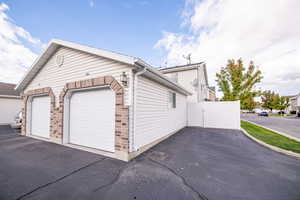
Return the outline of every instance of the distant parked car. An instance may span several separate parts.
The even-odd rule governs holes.
[[[257,109],[254,109],[254,112],[258,114],[262,112],[263,110],[259,108],[255,108]]]
[[[298,111],[297,116],[298,117],[300,117],[300,111]]]
[[[264,112],[261,112],[257,115],[259,116],[263,116],[268,117],[268,112],[262,111]]]
[[[290,111],[291,116],[292,115],[296,115],[297,113],[297,111]]]
[[[278,114],[282,115],[286,113],[284,111],[280,111],[279,110]]]

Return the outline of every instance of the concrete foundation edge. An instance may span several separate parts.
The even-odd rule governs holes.
[[[120,160],[127,162],[133,159],[161,142],[168,138],[174,134],[185,128],[184,126],[180,129],[172,132],[167,135],[156,140],[142,147],[137,151],[131,152],[129,153],[121,151],[109,152],[104,151],[87,147],[71,144],[63,144],[61,139],[53,138],[54,137],[49,138],[49,139],[31,135],[26,135],[26,137],[29,137],[35,139],[53,143],[58,144],[72,148],[85,151],[112,158]]]
[[[146,151],[163,141],[171,136],[176,133],[185,128],[186,127],[183,127],[179,129],[170,133],[169,134],[158,139],[148,144],[143,146],[136,151],[129,153],[129,160],[130,160],[136,157]]]

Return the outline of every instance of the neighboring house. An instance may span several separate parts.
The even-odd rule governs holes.
[[[216,101],[217,100],[216,97],[216,92],[215,87],[209,87],[208,89],[209,93],[208,100],[211,101]]]
[[[20,96],[18,92],[14,89],[16,85],[14,84],[0,82],[0,125],[4,125],[11,124],[13,123],[15,118],[17,115],[21,110],[22,105],[22,101]]]
[[[300,110],[300,93],[299,95],[287,96],[285,97],[289,98],[289,105],[287,109],[286,110],[287,113],[294,113],[294,114],[298,111]]]
[[[296,105],[297,107],[297,111],[300,111],[300,94],[298,94],[297,97],[297,101]]]
[[[46,140],[124,160],[129,160],[187,125],[187,98],[191,93],[179,85],[171,81],[161,73],[140,59],[104,50],[94,48],[70,42],[53,39],[43,53],[35,62],[17,86],[17,90],[22,91],[24,97],[23,120],[21,134]],[[207,85],[205,80],[203,85]]]
[[[200,63],[189,64],[180,66],[168,67],[159,69],[159,71],[166,75],[167,76],[173,81],[178,83],[193,93],[192,95],[188,97],[188,101],[191,102],[199,102],[204,101],[209,99],[209,91],[207,75],[206,66],[204,62],[200,62]]]

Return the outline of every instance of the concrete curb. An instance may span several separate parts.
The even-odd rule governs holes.
[[[243,121],[248,122],[261,127],[274,132],[279,134],[283,136],[285,136],[293,140],[295,140],[299,142],[300,142],[300,139],[293,136],[288,135],[288,134],[281,132],[278,131],[264,126],[251,121],[242,119],[241,121]]]
[[[242,128],[241,127],[242,132],[248,137],[252,140],[256,142],[265,147],[277,152],[283,154],[299,159],[300,159],[300,154],[298,153],[292,152],[287,150],[281,149],[281,148],[270,145],[260,140],[259,140],[247,133],[247,131]]]

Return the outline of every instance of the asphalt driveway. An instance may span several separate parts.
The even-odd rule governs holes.
[[[180,199],[208,199],[212,200],[235,199],[284,200],[300,200],[300,160],[282,155],[265,148],[251,141],[239,131],[215,129],[191,128],[184,129],[132,161],[128,163],[50,143],[20,136],[6,128],[1,126],[0,131],[0,199],[35,199],[39,200],[48,199],[138,199],[146,200],[151,199],[173,200]]]
[[[241,117],[242,119],[250,121],[264,126],[280,132],[285,133],[289,135],[298,138],[300,141],[300,118],[296,117],[265,117],[259,116],[256,114],[242,114]]]

